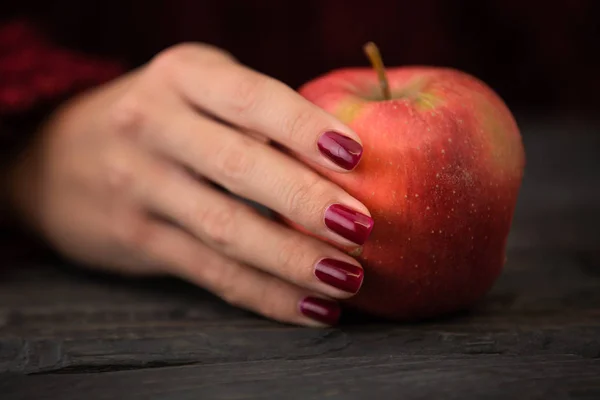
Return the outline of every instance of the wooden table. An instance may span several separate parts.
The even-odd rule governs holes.
[[[583,124],[564,126],[536,121],[523,127],[528,155],[527,173],[511,235],[506,270],[488,297],[470,313],[420,324],[397,324],[350,315],[336,329],[320,330],[280,325],[235,309],[193,287],[177,281],[154,281],[134,282],[88,275],[50,261],[25,267],[5,266],[0,288],[0,399],[225,399],[260,398],[277,399],[452,398],[600,399],[600,130]]]

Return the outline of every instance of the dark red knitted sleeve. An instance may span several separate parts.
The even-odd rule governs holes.
[[[0,173],[5,169],[27,144],[38,124],[59,104],[77,93],[110,80],[124,72],[125,68],[118,62],[80,53],[58,45],[49,38],[32,22],[25,18],[0,22]]]
[[[123,66],[116,62],[74,52],[56,45],[37,30],[34,24],[26,20],[14,20],[0,26],[0,118],[13,114],[26,112],[42,104],[71,95],[79,91],[104,82],[113,78],[123,72]]]

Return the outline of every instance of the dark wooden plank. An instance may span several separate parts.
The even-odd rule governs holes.
[[[198,362],[207,363],[317,357],[345,357],[365,354],[384,355],[394,351],[403,354],[574,354],[591,358],[600,356],[600,276],[592,273],[586,264],[566,255],[519,251],[510,254],[507,269],[487,299],[471,312],[445,319],[416,324],[398,324],[367,320],[353,315],[338,328],[329,330],[314,330],[280,325],[234,309],[188,285],[174,283],[167,285],[131,283],[98,280],[54,271],[58,276],[51,277],[50,269],[45,272],[46,279],[28,283],[34,288],[49,287],[41,298],[4,291],[0,298],[13,306],[0,308],[3,322],[0,332],[0,370],[20,372],[53,371],[67,369],[93,370],[139,368],[149,365],[174,365]]]
[[[422,399],[437,398],[455,399],[474,398],[497,399],[596,399],[600,397],[600,359],[584,359],[574,356],[509,356],[505,355],[453,356],[401,356],[390,353],[389,355],[309,360],[290,360],[247,362],[234,365],[219,364],[88,374],[39,375],[30,377],[14,376],[0,376],[0,391],[5,399],[67,400],[84,398],[94,400],[122,398],[135,399],[284,399],[353,399],[378,398]]]

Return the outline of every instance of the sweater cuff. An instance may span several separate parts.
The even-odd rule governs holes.
[[[26,20],[16,20],[0,26],[0,118],[24,113],[41,106],[72,95],[83,90],[101,84],[118,76],[125,71],[124,66],[113,60],[107,60],[62,48],[45,37],[34,24]]]

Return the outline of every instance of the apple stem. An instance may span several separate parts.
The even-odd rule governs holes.
[[[384,64],[380,52],[378,48],[374,42],[369,42],[364,46],[364,50],[366,54],[377,74],[384,99],[389,100],[391,99],[391,95],[388,80],[386,74]]]

